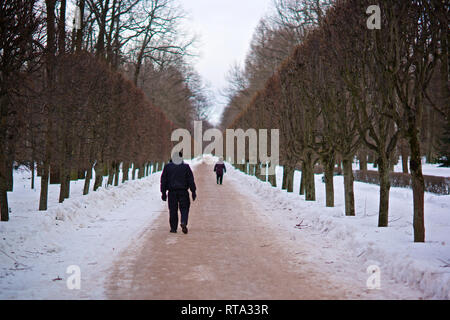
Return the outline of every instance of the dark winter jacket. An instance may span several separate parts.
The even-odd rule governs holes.
[[[226,173],[226,168],[224,163],[216,163],[214,167],[214,170],[218,176],[222,176],[225,171]]]
[[[192,193],[196,193],[196,187],[193,174],[191,169],[189,165],[183,162],[177,165],[170,161],[164,168],[161,177],[160,188],[162,193],[164,194],[168,191],[185,190],[190,189]]]

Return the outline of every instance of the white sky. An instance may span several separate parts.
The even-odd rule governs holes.
[[[217,122],[219,118],[224,102],[220,95],[220,90],[226,87],[226,75],[232,64],[236,62],[240,64],[244,62],[254,30],[260,20],[269,10],[271,6],[272,0],[179,0],[179,1],[190,17],[188,25],[192,32],[198,35],[199,41],[198,46],[200,53],[197,64],[195,66],[205,82],[210,84],[216,99],[216,104],[214,110],[214,115],[210,121]]]

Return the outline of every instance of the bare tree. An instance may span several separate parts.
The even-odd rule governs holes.
[[[0,205],[1,221],[9,221],[9,213],[7,192],[12,186],[12,163],[14,159],[14,147],[17,124],[16,122],[18,110],[14,107],[13,102],[15,91],[29,72],[33,71],[33,65],[40,51],[40,45],[36,36],[40,28],[40,19],[37,13],[37,1],[6,0],[1,2],[0,7],[0,120]]]
[[[98,34],[96,38],[95,51],[97,56],[105,59],[112,67],[117,68],[119,64],[119,60],[120,50],[131,40],[132,36],[126,36],[124,31],[128,29],[132,21],[131,17],[141,0],[106,0],[102,1],[92,0],[85,0],[88,8],[93,15],[95,23],[92,27],[98,29]]]
[[[134,48],[132,50],[134,69],[133,82],[137,85],[142,66],[145,61],[150,61],[152,64],[161,65],[169,64],[184,57],[191,54],[190,49],[196,39],[183,34],[178,26],[185,19],[185,15],[179,6],[172,0],[146,0],[139,3],[139,13],[132,17],[132,21],[128,29],[132,34]]]
[[[399,53],[396,60],[387,65],[392,71],[392,78],[404,115],[399,124],[404,129],[406,138],[409,144],[411,154],[410,161],[410,167],[412,179],[414,210],[414,217],[413,221],[415,242],[425,242],[424,205],[424,182],[422,172],[420,137],[420,132],[426,91],[438,61],[440,52],[440,43],[442,30],[447,29],[447,25],[439,18],[448,13],[448,4],[441,1],[418,1],[405,2],[390,4],[385,7],[389,30],[395,30],[388,39],[395,51]]]

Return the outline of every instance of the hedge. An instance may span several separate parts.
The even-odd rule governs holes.
[[[450,195],[450,177],[432,176],[428,175],[424,175],[425,191],[437,194],[444,195]],[[396,187],[411,188],[412,181],[410,173],[392,172],[390,174],[390,182],[392,187]],[[378,171],[368,170],[367,171],[355,170],[354,173],[354,177],[355,181],[370,183],[379,185],[379,178]]]

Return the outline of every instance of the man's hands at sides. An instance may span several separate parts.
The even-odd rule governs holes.
[[[192,197],[193,201],[195,201],[197,197],[196,192],[192,192]]]

